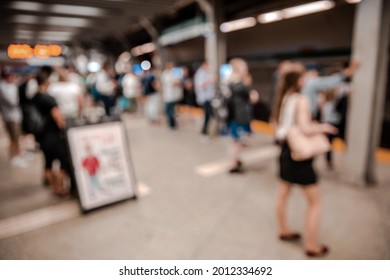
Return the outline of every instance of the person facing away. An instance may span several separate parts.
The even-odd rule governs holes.
[[[48,94],[49,80],[47,73],[39,72],[36,78],[38,85],[38,91],[33,98],[32,102],[44,119],[45,126],[42,133],[35,135],[37,140],[44,155],[45,161],[45,170],[44,175],[46,180],[54,193],[59,196],[64,196],[69,194],[69,191],[65,185],[65,179],[70,173],[70,169],[69,160],[64,135],[63,135],[66,124],[65,118],[58,106],[54,98]],[[55,160],[60,161],[60,171],[55,171],[51,168]]]
[[[99,96],[104,105],[105,111],[107,116],[110,116],[115,105],[116,99],[116,93],[117,83],[114,77],[114,74],[108,63],[105,63],[102,69],[97,73],[96,78],[96,89],[99,94]]]
[[[194,84],[193,79],[191,75],[189,67],[185,66],[187,67],[183,67],[183,76],[182,81],[183,93],[184,97],[183,100],[183,104],[187,105],[188,106],[195,106],[196,104],[195,99]]]
[[[175,113],[175,109],[178,102],[182,99],[183,95],[183,91],[181,83],[181,77],[175,73],[174,65],[172,62],[168,62],[161,76],[162,95],[165,106],[165,111],[168,123],[168,126],[172,129],[177,129],[177,123]]]
[[[211,118],[213,113],[212,110],[211,102],[215,95],[215,80],[209,66],[208,62],[204,61],[196,72],[194,78],[195,91],[196,95],[196,100],[199,105],[203,107],[204,115],[204,122],[203,127],[201,133],[204,135],[209,135],[208,127],[210,118]]]
[[[319,133],[336,133],[338,129],[328,124],[320,124],[313,122],[310,107],[309,99],[300,92],[304,84],[303,75],[303,67],[298,67],[286,73],[281,78],[281,83],[278,92],[274,114],[274,118],[277,122],[276,137],[281,146],[281,152],[279,158],[279,177],[277,201],[277,218],[279,230],[279,238],[284,241],[296,241],[300,239],[301,235],[290,228],[287,222],[287,204],[291,191],[292,186],[295,184],[300,185],[306,197],[308,204],[306,219],[304,247],[305,253],[309,256],[323,256],[327,254],[329,249],[318,240],[320,222],[321,202],[321,195],[317,175],[313,167],[313,158],[301,161],[294,160],[291,155],[291,151],[286,139],[289,131],[293,126],[298,126],[301,131],[307,135]]]
[[[139,78],[131,69],[131,67],[129,67],[129,69],[125,75],[124,75],[122,80],[121,83],[123,90],[123,96],[128,99],[131,106],[129,107],[132,107],[140,111],[141,103],[139,100],[141,93],[141,84]]]
[[[19,103],[19,98],[18,87],[16,84],[16,76],[12,73],[2,72],[2,78],[0,82],[0,111],[2,114],[6,129],[8,133],[10,140],[9,152],[10,162],[13,167],[19,167],[23,168],[27,167],[27,163],[22,157],[19,143],[19,139],[21,135],[22,112]]]
[[[70,80],[67,70],[61,68],[56,71],[58,74],[58,81],[50,83],[48,88],[48,92],[56,101],[61,111],[64,115],[66,119],[70,120],[77,118],[81,114],[83,105],[83,88],[77,83]]]
[[[146,98],[145,111],[146,117],[149,121],[153,123],[157,123],[159,119],[160,103],[160,97],[158,93],[159,84],[157,79],[156,78],[153,68],[148,69],[150,70],[145,71],[145,75],[142,84],[143,82],[143,93]]]
[[[340,107],[342,107],[346,97],[350,92],[350,86],[346,83],[341,83],[338,87],[324,91],[323,94],[323,100],[320,104],[320,118],[321,122],[330,124],[334,126],[338,129],[337,135],[329,134],[327,136],[331,144],[335,137],[341,137],[344,135],[345,113],[340,111]],[[333,169],[334,166],[333,161],[333,153],[330,149],[326,154],[326,159],[327,165],[329,169]]]

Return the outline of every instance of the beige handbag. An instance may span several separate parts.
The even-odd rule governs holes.
[[[293,125],[289,130],[287,137],[287,142],[291,151],[291,156],[293,160],[297,161],[301,161],[306,160],[325,153],[329,151],[331,147],[330,148],[330,143],[326,136],[322,133],[315,134],[311,135],[307,135],[303,133],[301,129],[297,125]]]

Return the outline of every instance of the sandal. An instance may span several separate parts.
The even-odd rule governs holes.
[[[307,250],[305,252],[307,256],[312,257],[322,257],[329,253],[329,249],[326,246],[322,245],[319,251],[315,251]]]
[[[281,234],[279,235],[279,239],[283,241],[297,241],[301,239],[301,235],[298,233],[290,233],[288,234]]]
[[[237,161],[236,166],[230,169],[229,172],[230,173],[243,173],[244,171],[242,165],[243,165],[241,161]]]
[[[53,190],[54,194],[60,197],[65,197],[69,195],[70,193],[66,188],[59,186],[53,186]]]

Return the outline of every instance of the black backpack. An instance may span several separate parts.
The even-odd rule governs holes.
[[[45,128],[46,123],[45,119],[35,105],[34,102],[31,101],[27,103],[22,107],[23,116],[22,125],[23,130],[28,134],[33,134],[34,136],[38,136],[42,134]]]

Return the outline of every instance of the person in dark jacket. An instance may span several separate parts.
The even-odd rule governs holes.
[[[254,103],[258,101],[258,93],[250,88],[252,81],[251,75],[249,73],[247,64],[243,59],[235,58],[229,62],[232,68],[232,72],[227,81],[231,96],[229,102],[229,110],[228,127],[229,133],[233,141],[229,152],[231,163],[230,173],[243,173],[242,163],[240,159],[240,155],[243,145],[243,141],[245,137],[251,134],[250,122],[252,118],[251,107],[251,103]]]

